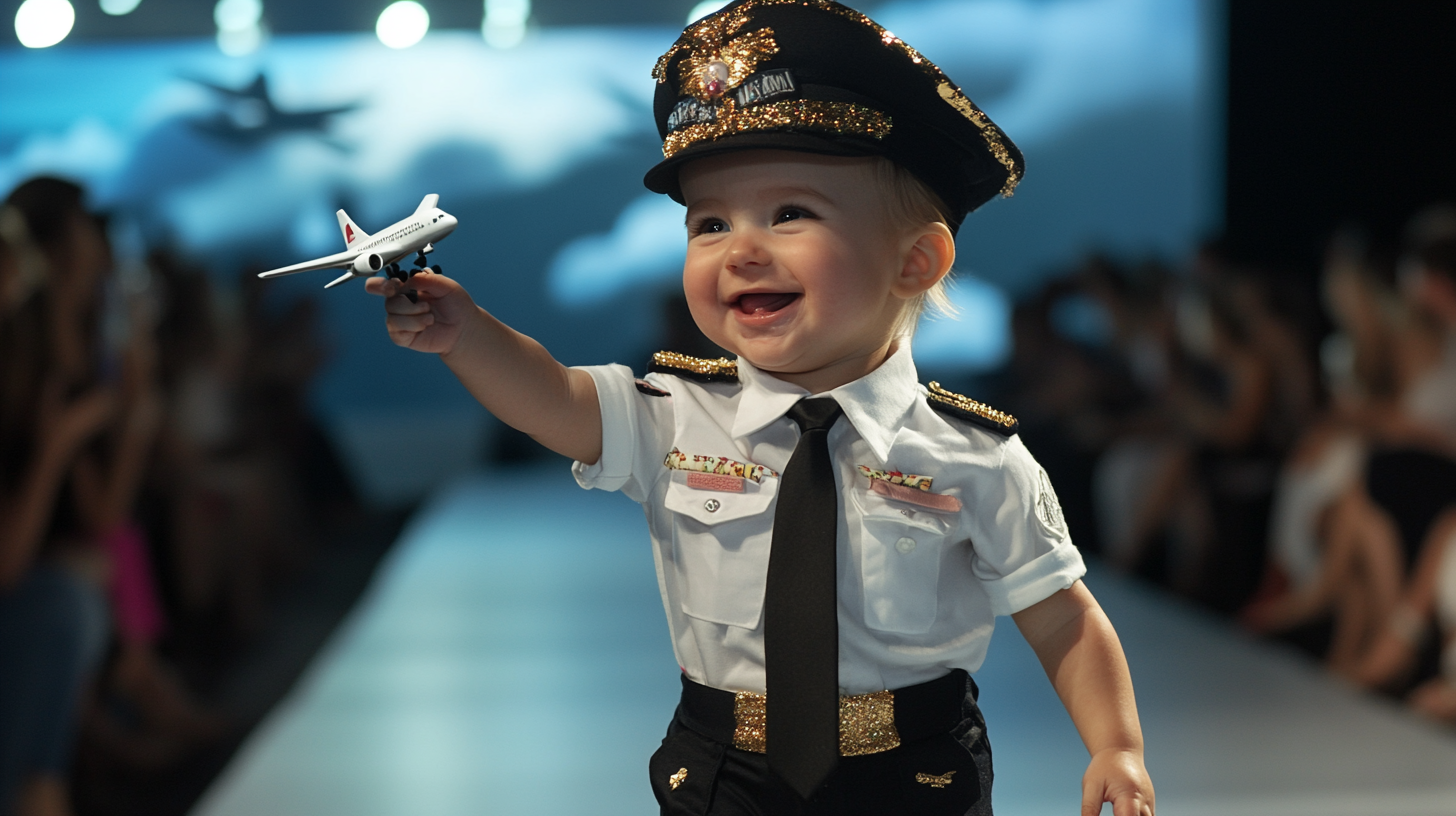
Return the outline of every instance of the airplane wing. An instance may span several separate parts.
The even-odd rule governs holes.
[[[347,250],[329,256],[260,273],[258,277],[267,279],[308,271],[333,268],[342,268],[350,266],[358,255],[358,251]]]

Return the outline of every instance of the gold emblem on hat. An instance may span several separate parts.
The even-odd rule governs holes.
[[[719,100],[728,91],[736,87],[756,71],[758,63],[775,55],[779,50],[771,29],[763,28],[733,37],[750,19],[746,10],[741,9],[726,13],[714,14],[687,28],[679,42],[660,58],[652,74],[660,82],[666,81],[666,66],[673,56],[686,47],[688,53],[678,65],[679,93],[684,96],[692,96],[705,103]]]
[[[676,790],[686,779],[688,775],[688,771],[685,767],[680,769],[669,777],[669,782],[671,790]]]

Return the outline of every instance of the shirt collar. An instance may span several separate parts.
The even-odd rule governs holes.
[[[885,461],[904,417],[919,394],[918,377],[907,340],[880,366],[865,376],[827,392],[843,408],[845,415],[881,462]],[[736,438],[744,438],[782,417],[794,403],[809,395],[805,389],[777,378],[738,358],[739,377],[743,387],[731,433]]]

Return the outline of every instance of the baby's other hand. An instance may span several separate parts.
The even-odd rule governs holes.
[[[478,310],[469,295],[459,283],[445,276],[424,271],[416,274],[404,283],[392,278],[374,277],[366,280],[366,291],[386,298],[386,327],[391,340],[398,345],[422,352],[444,354],[453,350],[459,339],[464,322]],[[413,302],[404,294],[408,289],[416,292],[417,302]]]
[[[1099,816],[1103,802],[1112,802],[1114,816],[1153,816],[1155,809],[1155,794],[1140,751],[1108,748],[1094,754],[1083,779],[1082,816]]]

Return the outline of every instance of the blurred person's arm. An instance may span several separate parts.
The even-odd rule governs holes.
[[[82,513],[91,532],[101,534],[128,519],[142,485],[163,417],[163,402],[155,373],[155,348],[150,336],[137,335],[128,346],[123,372],[121,417],[114,449],[104,465],[94,456],[84,456],[76,462],[73,483]]]
[[[1033,649],[1092,757],[1083,779],[1082,816],[1097,816],[1103,802],[1112,802],[1114,816],[1152,816],[1155,806],[1155,793],[1144,763],[1144,747],[1130,673],[1117,636],[1108,618],[1081,581],[1011,616]]]
[[[390,278],[370,278],[366,283],[367,291],[386,297],[387,328],[393,343],[419,351],[438,354],[471,394],[495,416],[554,451],[589,465],[600,458],[602,443],[601,415],[595,383],[586,372],[562,366],[541,344],[509,327],[475,304],[460,284],[439,274],[420,273],[403,285]],[[407,287],[417,293],[418,302],[412,302],[400,293]]]
[[[110,390],[97,388],[62,406],[57,399],[43,401],[42,420],[36,452],[25,471],[17,494],[0,502],[0,590],[10,589],[21,579],[38,552],[48,531],[59,491],[81,447],[104,427],[116,411],[116,397]]]
[[[1409,584],[1376,637],[1375,641],[1356,664],[1347,671],[1348,679],[1364,688],[1379,688],[1391,683],[1412,669],[1435,612],[1441,571],[1445,558],[1456,558],[1456,509],[1448,509],[1437,517],[1421,546]]]
[[[1228,380],[1229,394],[1225,404],[1220,405],[1196,395],[1190,388],[1174,391],[1173,406],[1180,416],[1181,422],[1200,438],[1223,448],[1238,448],[1253,440],[1265,418],[1271,394],[1270,372],[1267,365],[1251,352],[1240,352],[1218,366]]]

